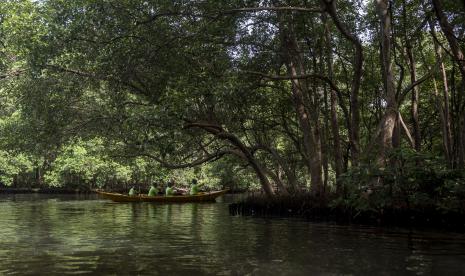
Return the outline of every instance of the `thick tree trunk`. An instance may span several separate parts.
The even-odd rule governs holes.
[[[315,195],[322,195],[323,190],[322,167],[321,142],[320,139],[318,117],[315,118],[315,112],[310,112],[305,105],[305,97],[310,95],[309,88],[306,80],[298,77],[305,74],[303,59],[291,26],[286,26],[284,22],[280,22],[280,30],[281,40],[284,58],[289,77],[291,75],[293,101],[299,123],[303,136],[303,145],[308,162],[308,166],[311,180],[311,192]],[[312,119],[314,124],[312,129]]]
[[[284,184],[276,173],[267,168],[263,168],[263,171],[273,180],[277,187],[279,192],[279,194],[285,195],[289,195],[289,193]]]
[[[397,110],[398,108],[396,98],[396,93],[393,75],[391,57],[391,20],[389,10],[389,0],[375,0],[378,14],[381,25],[380,31],[381,41],[381,55],[382,57],[381,62],[383,66],[384,74],[383,74],[385,86],[386,102],[386,110],[382,118],[380,126],[379,147],[379,151],[377,161],[381,164],[385,164],[387,151],[392,148],[392,141],[394,129],[396,124]]]
[[[303,134],[303,141],[304,147],[308,161],[308,166],[311,179],[311,189],[313,194],[319,194],[322,190],[323,183],[322,180],[322,171],[321,148],[317,143],[313,135],[311,127],[310,117],[306,110],[303,99],[302,91],[300,89],[301,85],[300,81],[296,80],[293,83],[293,95],[294,103],[296,110],[299,122],[299,124]],[[291,75],[297,75],[292,63],[288,66],[291,71]]]
[[[392,143],[393,148],[399,148],[401,145],[401,134],[402,126],[400,122],[400,118],[399,117],[400,113],[397,113],[396,121],[395,124],[393,132]]]

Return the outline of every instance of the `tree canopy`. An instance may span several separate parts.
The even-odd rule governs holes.
[[[34,183],[38,185],[108,185],[112,183],[147,183],[170,177],[178,177],[181,182],[196,176],[208,184],[260,188],[268,195],[295,193],[307,189],[315,196],[324,197],[332,193],[343,195],[353,188],[360,192],[396,185],[405,190],[412,178],[424,181],[421,174],[409,175],[415,165],[450,177],[465,168],[465,63],[463,54],[465,35],[465,4],[460,1],[442,0],[363,1],[309,0],[244,1],[84,0],[73,1],[51,0],[7,0],[0,3],[0,172],[3,184]],[[396,176],[407,178],[393,182],[389,178]]]

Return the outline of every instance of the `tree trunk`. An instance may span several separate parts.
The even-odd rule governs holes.
[[[231,154],[232,153],[248,162],[256,174],[265,193],[270,197],[274,195],[274,191],[272,186],[267,177],[264,168],[261,167],[259,163],[244,143],[236,136],[226,131],[220,126],[215,124],[207,123],[190,123],[185,126],[187,128],[199,128],[204,130],[222,140],[226,140],[238,150],[231,150]]]
[[[331,127],[333,139],[334,151],[333,149],[334,159],[334,165],[336,177],[336,193],[340,195],[343,191],[339,179],[343,171],[343,161],[341,149],[341,142],[337,110],[337,95],[335,90],[331,89],[330,94],[330,107]],[[329,25],[327,21],[325,16],[323,16],[323,21],[325,25],[325,35],[327,54],[326,52],[327,61],[328,78],[333,82],[333,64],[332,47],[330,30]]]
[[[293,101],[299,123],[303,136],[303,141],[305,153],[308,161],[307,166],[308,166],[311,180],[311,192],[315,195],[322,195],[323,190],[322,169],[321,143],[319,133],[318,124],[318,117],[315,118],[315,112],[309,112],[305,104],[305,96],[310,94],[307,81],[297,77],[305,74],[303,59],[291,26],[286,26],[281,16],[280,21],[280,31],[283,54],[289,76],[291,76]],[[314,122],[314,128],[312,131],[312,123],[311,118]]]
[[[465,98],[465,58],[458,41],[454,34],[453,27],[448,21],[447,17],[444,12],[441,0],[432,0],[434,10],[440,26],[448,42],[451,49],[451,55],[455,62],[458,66],[460,74],[462,79],[462,83],[460,87],[460,90],[457,94],[457,104],[459,108],[457,111],[457,142],[457,148],[453,150],[457,155],[458,163],[457,161],[459,167],[463,167],[465,162],[465,118],[464,120],[465,112],[464,110],[465,106],[464,100]]]
[[[298,188],[297,184],[297,180],[295,174],[291,169],[289,165],[285,160],[277,151],[277,150],[271,147],[267,147],[262,145],[259,146],[266,151],[268,151],[271,155],[276,161],[281,169],[283,170],[288,182],[288,187],[290,188],[291,192],[295,192]]]
[[[279,192],[279,194],[285,195],[289,195],[289,193],[286,188],[284,184],[276,173],[267,168],[263,168],[263,171],[268,175],[269,175],[272,180],[273,180],[277,187]]]
[[[42,176],[42,172],[41,167],[36,167],[36,184],[38,187],[42,187],[43,181]]]
[[[380,31],[381,41],[381,54],[382,58],[381,61],[384,73],[383,76],[385,85],[386,103],[386,110],[382,118],[380,126],[379,147],[379,151],[377,161],[381,164],[385,164],[387,151],[392,148],[392,141],[394,129],[396,124],[397,110],[398,108],[396,98],[396,93],[393,75],[391,57],[391,20],[389,10],[389,0],[375,0],[378,14],[381,25]]]
[[[439,115],[441,128],[442,137],[444,153],[446,161],[447,161],[449,168],[452,164],[451,157],[450,141],[448,136],[447,123],[445,108],[443,108],[442,102],[438,91],[437,84],[435,79],[433,79],[434,91],[435,101]]]
[[[429,21],[430,30],[433,40],[435,52],[436,59],[440,64],[441,77],[443,84],[442,97],[442,101],[440,100],[438,90],[435,79],[433,79],[435,92],[437,98],[437,102],[438,110],[440,112],[442,135],[443,133],[443,145],[447,162],[449,166],[453,167],[453,158],[452,139],[450,107],[449,90],[447,76],[444,63],[442,60],[442,56],[441,49],[438,44],[436,40],[436,35],[435,28],[432,22]]]
[[[393,132],[392,143],[393,148],[399,148],[401,145],[401,129],[402,127],[400,121],[400,113],[397,113],[397,115]]]
[[[359,137],[360,119],[359,96],[358,97],[361,82],[363,65],[363,49],[359,38],[348,30],[346,26],[344,26],[337,15],[336,8],[336,0],[322,0],[327,12],[331,17],[336,26],[343,36],[349,40],[353,44],[355,49],[354,62],[354,72],[351,85],[350,103],[351,121],[349,132],[350,143],[350,147],[352,158],[352,165],[357,165],[358,163],[360,152]]]
[[[266,194],[270,197],[274,195],[274,191],[272,186],[268,179],[264,170],[259,164],[258,162],[244,144],[235,136],[231,134],[223,132],[219,132],[221,133],[216,134],[219,138],[228,140],[232,144],[238,148],[244,156],[244,158],[251,166],[255,172],[258,177],[262,187]]]
[[[416,152],[421,150],[421,141],[418,110],[419,96],[418,86],[415,86],[412,91],[411,102],[411,116],[413,128],[413,134],[415,143],[414,144]],[[406,51],[409,62],[409,68],[411,83],[413,83],[417,81],[416,65],[414,56],[412,50],[412,46],[411,46],[408,38],[406,36]]]
[[[411,147],[414,148],[414,143],[415,143],[413,138],[412,137],[408,128],[403,120],[402,116],[400,112],[398,112],[398,122],[400,126],[400,127],[404,132]]]

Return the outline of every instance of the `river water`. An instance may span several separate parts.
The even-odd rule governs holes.
[[[353,226],[346,226],[285,219],[269,219],[229,216],[227,204],[231,199],[227,196],[216,203],[194,204],[173,204],[161,205],[146,203],[115,203],[92,196],[58,195],[0,195],[0,275],[54,275],[73,274],[150,275],[338,275],[416,275],[445,274],[454,275],[465,274],[465,235],[456,233]]]

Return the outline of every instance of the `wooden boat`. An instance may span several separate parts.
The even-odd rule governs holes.
[[[218,197],[225,194],[229,190],[227,189],[223,190],[210,192],[201,192],[195,195],[184,195],[162,196],[152,196],[142,195],[130,196],[125,194],[117,193],[113,193],[96,190],[95,192],[101,196],[107,199],[117,202],[148,202],[171,203],[177,203],[200,202],[210,202],[214,201]]]

